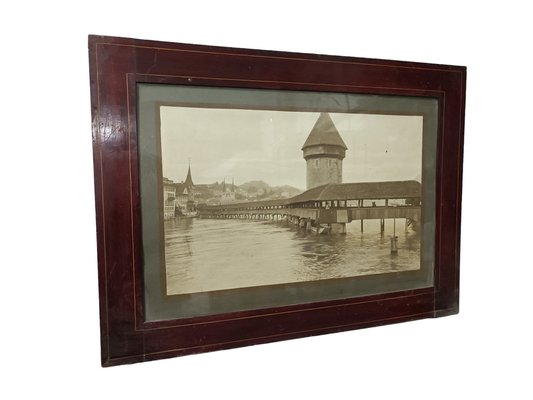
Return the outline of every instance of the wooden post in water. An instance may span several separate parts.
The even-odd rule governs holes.
[[[398,253],[397,242],[398,237],[396,236],[392,236],[391,239],[391,255],[394,255]]]
[[[395,234],[395,227],[396,225],[395,220],[394,218],[393,231],[393,235],[391,238],[391,255],[394,255],[398,253],[397,242],[398,238]]]
[[[362,234],[363,231],[363,218],[361,218],[360,223],[360,228]],[[363,200],[359,200],[358,203],[359,201],[359,208],[362,208],[363,206]]]

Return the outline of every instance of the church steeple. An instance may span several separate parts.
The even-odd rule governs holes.
[[[192,180],[191,170],[190,165],[190,160],[189,163],[188,171],[186,179],[184,183],[186,187],[193,187],[194,185],[193,181]]]

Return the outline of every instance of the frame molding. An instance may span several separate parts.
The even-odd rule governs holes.
[[[459,308],[459,267],[463,143],[466,73],[466,67],[407,62],[202,46],[89,35],[89,49],[98,257],[102,366],[109,366],[289,339],[457,313]],[[142,268],[142,242],[140,220],[139,162],[137,152],[136,83],[153,83],[219,87],[321,91],[345,93],[432,97],[439,100],[439,127],[437,147],[435,267],[433,287],[375,295],[189,318],[148,322],[144,321],[144,288]]]

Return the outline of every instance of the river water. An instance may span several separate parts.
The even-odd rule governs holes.
[[[396,219],[396,234],[398,238],[398,255],[390,255],[390,238],[393,233],[393,220],[385,220],[385,235],[380,234],[379,220],[364,221],[364,232],[360,233],[360,221],[354,221],[346,226],[346,235],[317,235],[284,222],[237,220],[218,220],[193,218],[183,219],[165,220],[165,255],[168,295],[316,280],[420,269],[420,235],[410,229],[406,233],[403,219]]]

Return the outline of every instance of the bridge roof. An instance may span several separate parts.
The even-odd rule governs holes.
[[[364,182],[359,183],[329,184],[313,188],[292,198],[272,200],[264,200],[249,202],[241,202],[231,203],[214,206],[204,206],[204,208],[212,210],[217,210],[243,208],[250,208],[268,206],[283,206],[314,201],[341,200],[378,199],[391,199],[414,198],[421,197],[421,185],[418,181],[411,180],[407,181]]]
[[[204,208],[214,210],[221,209],[244,208],[248,208],[268,206],[277,206],[281,205],[282,206],[287,205],[289,199],[277,199],[273,200],[264,200],[244,202],[233,202],[225,204],[216,205],[204,206]]]
[[[301,194],[288,199],[289,204],[299,203],[311,201],[342,200],[373,199],[393,199],[421,197],[421,184],[413,180],[407,181],[364,182],[356,183],[334,184],[327,184],[313,188]]]

